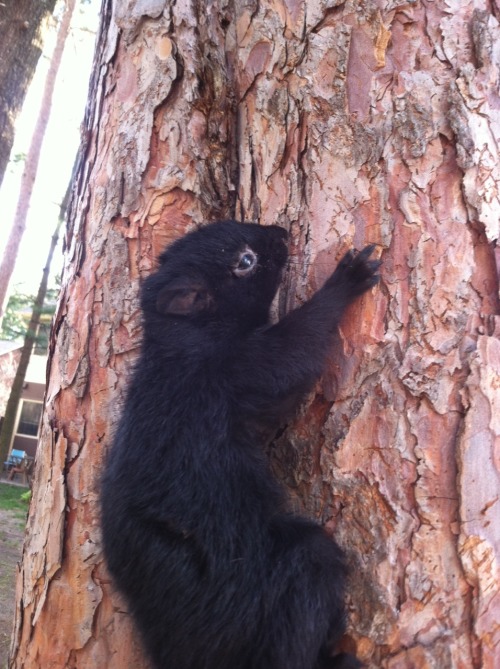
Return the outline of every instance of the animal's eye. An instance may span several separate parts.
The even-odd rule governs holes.
[[[242,251],[234,268],[234,274],[239,277],[247,275],[253,271],[256,266],[257,262],[257,256],[252,250],[247,247],[244,251]]]
[[[238,269],[242,269],[243,270],[248,269],[253,266],[254,262],[255,262],[255,258],[252,254],[248,253],[245,253],[240,259],[240,260],[238,264]]]

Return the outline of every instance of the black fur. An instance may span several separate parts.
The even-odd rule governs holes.
[[[159,269],[145,281],[142,291],[144,342],[102,482],[102,521],[105,557],[116,586],[123,592],[156,669],[354,669],[361,665],[351,654],[329,655],[344,630],[343,598],[346,569],[341,551],[317,523],[291,514],[283,491],[272,476],[260,442],[263,428],[278,427],[322,372],[331,337],[348,303],[377,283],[379,262],[369,260],[373,247],[347,254],[321,290],[275,325],[269,325],[269,311],[287,256],[285,231],[278,227],[225,222],[210,224],[176,242],[161,256]]]

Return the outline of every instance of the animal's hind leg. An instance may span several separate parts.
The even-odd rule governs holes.
[[[331,658],[325,649],[335,646],[345,629],[344,610],[344,587],[347,570],[341,550],[325,533],[319,526],[304,519],[289,516],[274,519],[273,536],[275,546],[274,563],[265,588],[273,604],[267,611],[268,616],[263,625],[263,637],[259,644],[272,660],[267,666],[274,669],[357,669],[362,665],[348,662],[348,657]]]

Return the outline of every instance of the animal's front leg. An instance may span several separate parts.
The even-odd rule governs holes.
[[[236,393],[243,406],[253,413],[282,413],[292,409],[323,372],[332,334],[336,329],[347,306],[360,295],[375,285],[379,280],[378,270],[380,261],[370,259],[374,246],[368,246],[359,253],[351,251],[346,254],[324,286],[305,304],[291,312],[275,326],[254,333],[245,341],[234,368],[234,374]]]

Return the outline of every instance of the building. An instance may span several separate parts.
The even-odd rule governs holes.
[[[18,408],[13,438],[10,445],[9,454],[12,449],[23,451],[30,457],[34,457],[36,453],[45,391],[47,356],[32,355],[28,367],[20,403]],[[20,356],[21,344],[14,342],[0,341],[0,417],[3,417],[10,390]]]
[[[4,416],[7,403],[10,393],[11,388],[20,358],[22,344],[18,342],[5,340],[0,340],[0,418]]]

